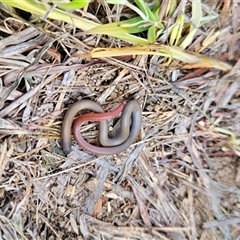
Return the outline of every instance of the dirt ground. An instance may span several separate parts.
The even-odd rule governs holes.
[[[76,57],[76,54],[86,53],[95,47],[121,47],[129,44],[105,35],[85,35],[80,31],[74,32],[73,26],[56,21],[29,24],[22,20],[0,13],[0,185],[0,239],[97,239],[169,239],[173,240],[196,239],[206,240],[219,239],[240,240],[240,55],[240,1],[232,1],[228,6],[227,1],[207,1],[204,5],[219,15],[217,19],[199,29],[192,45],[188,49],[192,51],[202,45],[202,36],[218,32],[218,36],[201,54],[232,64],[232,71],[226,72],[212,68],[182,69],[183,64],[175,60],[168,66],[164,65],[167,59],[157,56],[144,55],[90,59]],[[84,151],[73,141],[72,152],[65,158],[60,143],[60,133],[63,116],[68,108],[75,102],[82,99],[90,99],[101,104],[107,112],[122,102],[135,98],[141,105],[143,117],[142,127],[137,141],[124,152],[114,155],[96,156]],[[84,138],[96,145],[98,124],[90,123],[82,127]],[[57,40],[52,39],[51,32],[60,37]],[[45,32],[39,31],[40,26]]]

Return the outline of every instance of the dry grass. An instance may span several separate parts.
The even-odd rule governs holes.
[[[99,60],[78,58],[73,56],[88,52],[94,47],[117,47],[128,46],[122,41],[104,36],[86,35],[69,25],[57,21],[29,24],[19,18],[7,17],[1,11],[0,70],[0,200],[0,239],[180,239],[240,239],[240,152],[239,141],[231,141],[231,137],[214,129],[214,125],[231,131],[238,139],[240,135],[240,69],[239,1],[232,2],[228,1],[207,1],[204,7],[221,15],[219,19],[199,30],[195,40],[189,50],[199,49],[204,39],[212,33],[219,31],[219,35],[206,47],[201,49],[202,54],[231,63],[233,67],[232,72],[225,73],[215,69],[201,68],[189,71],[179,68],[179,62],[175,61],[168,67],[162,67],[163,59],[158,56],[129,56],[117,58],[107,58]],[[107,110],[111,109],[120,102],[134,98],[140,102],[143,110],[143,122],[141,136],[126,152],[113,156],[96,157],[82,151],[74,144],[74,150],[68,158],[64,158],[59,142],[61,121],[65,111],[75,100],[89,98],[100,103]],[[97,136],[95,125],[88,125],[84,134],[85,138],[92,142]],[[98,13],[110,16],[110,9],[100,4]],[[51,33],[55,33],[55,38],[51,38]]]

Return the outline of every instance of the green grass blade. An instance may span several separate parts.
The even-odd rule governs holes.
[[[185,49],[192,41],[196,32],[197,32],[197,28],[200,26],[200,22],[202,18],[202,10],[201,1],[199,0],[193,0],[192,3],[192,14],[190,30],[188,34],[183,41],[180,46],[183,49]]]
[[[137,33],[145,31],[149,28],[148,27],[144,27],[144,23],[141,17],[136,17],[134,18],[118,22],[110,23],[102,25],[100,25],[88,31],[88,33],[95,34],[112,34],[113,32],[117,32],[118,34],[133,33]]]
[[[74,10],[82,8],[86,6],[90,1],[91,0],[73,0],[69,2],[64,3],[64,1],[59,0],[55,0],[54,3],[59,7],[65,10]]]

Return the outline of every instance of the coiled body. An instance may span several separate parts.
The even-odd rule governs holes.
[[[82,148],[94,154],[99,155],[103,155],[105,154],[110,155],[118,153],[123,151],[127,149],[136,139],[138,135],[141,128],[142,120],[142,110],[138,102],[134,100],[129,101],[125,106],[121,104],[114,110],[109,112],[105,112],[99,104],[90,100],[82,100],[75,103],[69,108],[64,117],[62,126],[61,135],[61,145],[65,154],[68,155],[71,150],[71,131],[75,139]],[[99,140],[102,146],[103,147],[96,146],[89,143],[83,138],[80,132],[80,129],[83,123],[88,121],[99,121]],[[120,123],[120,131],[115,137],[111,138],[108,137],[108,125],[107,120],[118,116],[122,112]],[[81,115],[75,121],[74,119],[77,114],[84,109],[86,109],[96,112],[94,113]]]

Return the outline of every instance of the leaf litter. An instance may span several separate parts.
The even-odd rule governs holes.
[[[223,7],[211,1],[205,1],[204,6],[205,10],[220,13],[220,17],[211,24],[199,28],[200,32],[205,31],[212,36],[198,34],[190,49],[197,49],[207,57],[230,62],[234,66],[229,73],[211,68],[183,69],[179,62],[175,60],[168,67],[163,65],[166,59],[158,56],[145,55],[110,57],[97,59],[88,59],[76,57],[89,53],[96,45],[102,48],[123,47],[130,48],[128,43],[109,37],[80,34],[70,25],[55,21],[43,23],[45,32],[41,32],[21,19],[10,18],[5,21],[1,13],[0,30],[6,34],[0,38],[0,181],[0,229],[0,239],[184,239],[236,239],[240,236],[239,227],[240,183],[239,140],[240,134],[239,123],[240,119],[239,56],[240,49],[239,20],[239,2],[223,1]],[[96,157],[83,151],[74,143],[73,150],[70,156],[64,158],[59,142],[61,122],[65,110],[74,102],[81,99],[91,99],[102,104],[104,109],[109,110],[121,102],[132,98],[137,99],[141,104],[143,111],[143,125],[138,141],[125,152],[117,155]],[[95,142],[98,127],[93,123],[83,127],[83,135],[90,142]],[[101,11],[111,14],[105,4]],[[54,32],[54,39],[47,32]]]

